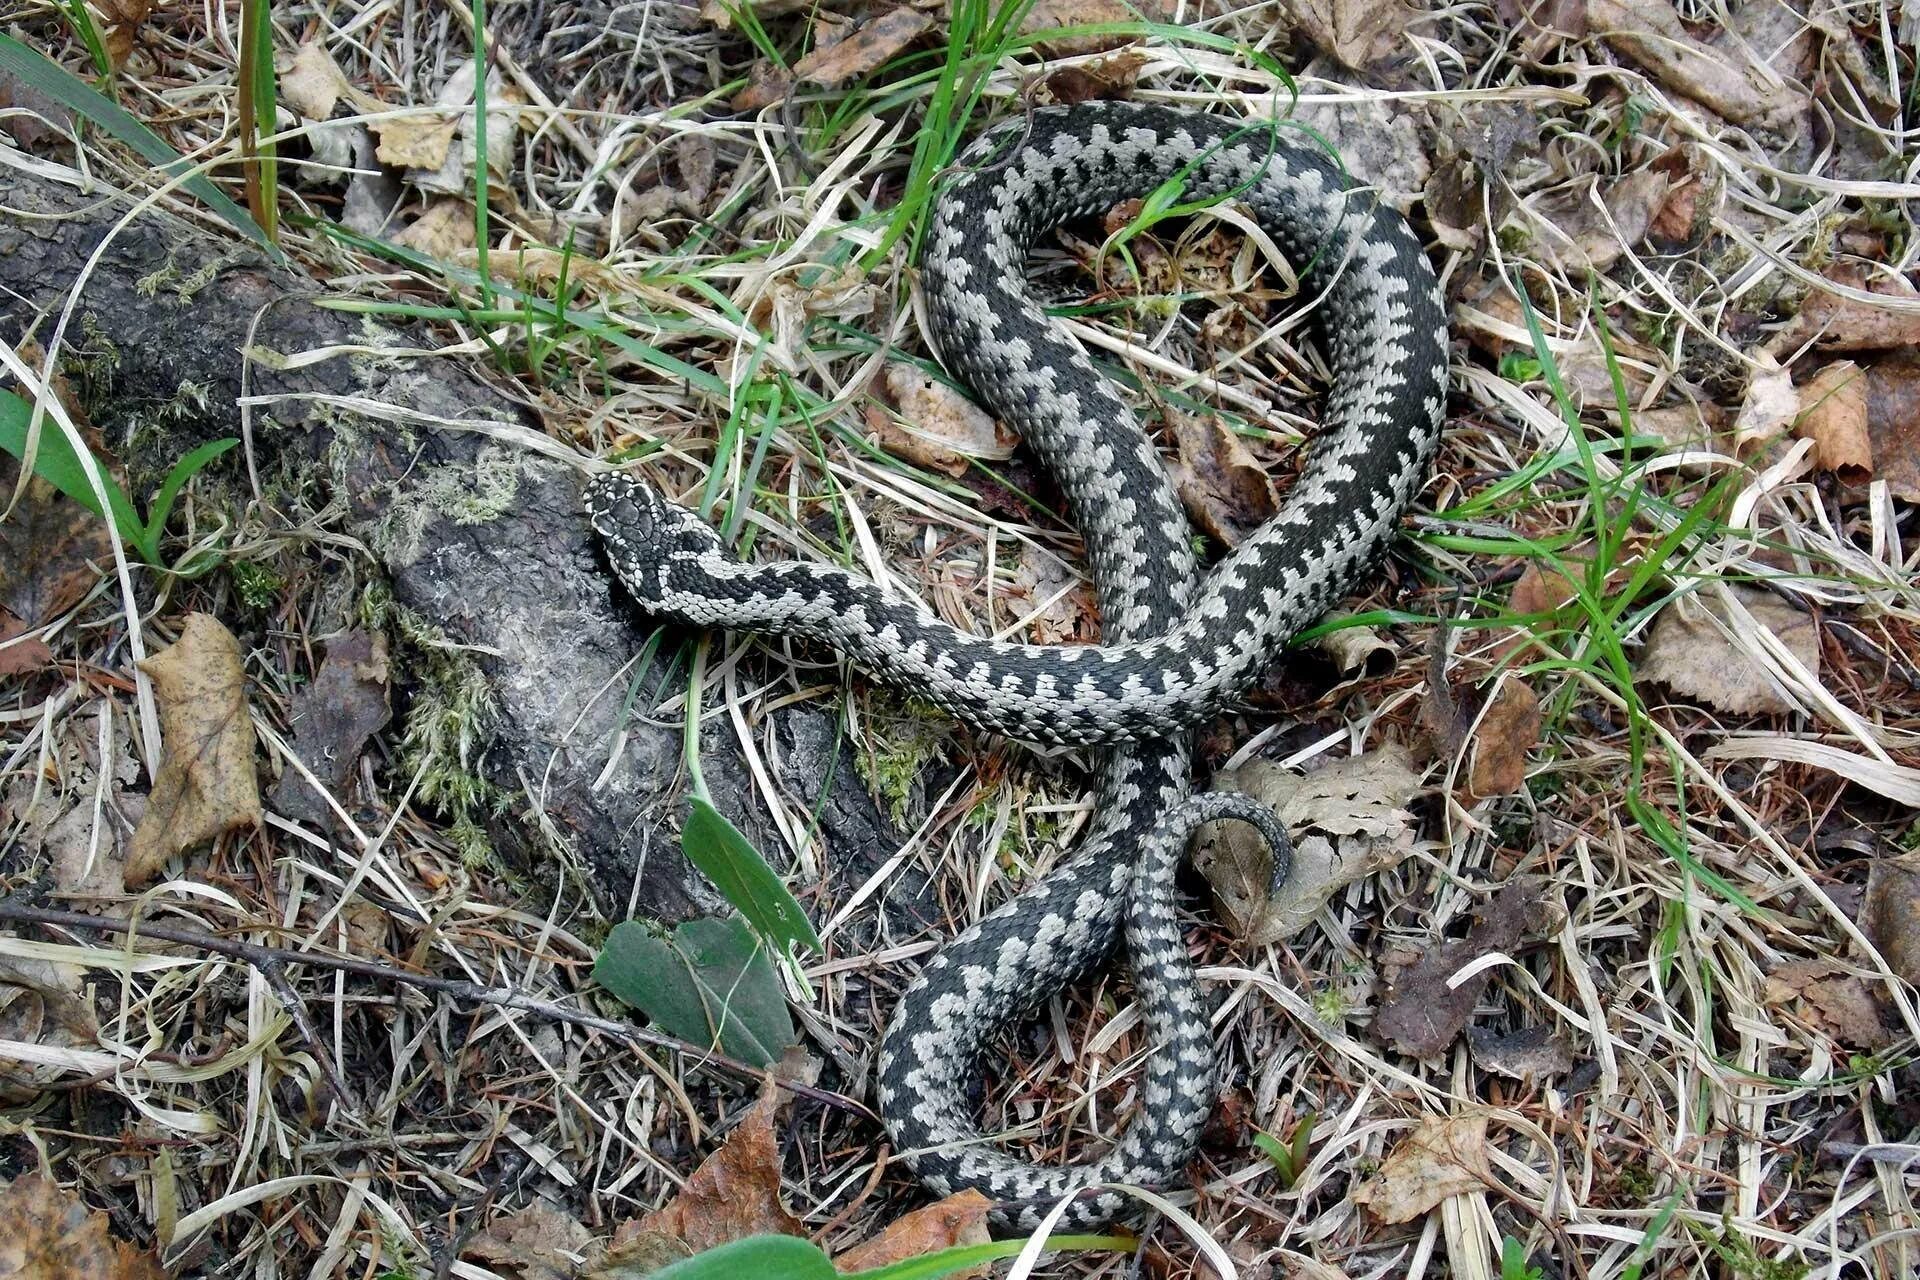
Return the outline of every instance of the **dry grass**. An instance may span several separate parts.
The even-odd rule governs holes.
[[[1912,779],[1920,705],[1906,664],[1920,612],[1910,507],[1883,489],[1839,489],[1788,441],[1736,449],[1733,424],[1763,352],[1823,267],[1848,260],[1883,282],[1915,273],[1912,31],[1884,4],[1821,5],[1843,34],[1787,79],[1829,142],[1791,142],[1705,111],[1593,40],[1513,24],[1505,3],[1442,6],[1411,30],[1403,73],[1366,87],[1286,30],[1284,4],[1190,7],[1178,18],[1240,50],[1156,37],[1139,43],[1138,98],[1254,112],[1288,109],[1288,91],[1247,49],[1293,68],[1304,118],[1342,144],[1384,131],[1365,112],[1420,113],[1455,139],[1502,137],[1511,198],[1472,182],[1450,211],[1465,247],[1438,251],[1463,340],[1442,473],[1366,608],[1391,607],[1392,674],[1345,684],[1305,653],[1255,710],[1208,729],[1203,752],[1216,765],[1264,730],[1261,753],[1316,763],[1392,741],[1422,743],[1433,619],[1465,624],[1452,658],[1456,682],[1514,664],[1547,709],[1524,792],[1483,802],[1432,795],[1415,857],[1344,892],[1290,945],[1243,951],[1204,919],[1195,935],[1242,1131],[1206,1152],[1185,1203],[1250,1277],[1317,1262],[1351,1276],[1495,1276],[1505,1235],[1570,1276],[1900,1277],[1915,1274],[1915,1002],[1854,919],[1870,863],[1891,855],[1913,818],[1828,767],[1715,753],[1752,736],[1827,745]],[[832,559],[891,576],[973,629],[1020,635],[1049,602],[1022,591],[1016,567],[1077,560],[1072,531],[981,468],[956,482],[871,448],[863,415],[885,362],[924,353],[898,207],[934,84],[925,55],[882,86],[805,90],[794,108],[727,112],[755,56],[749,41],[670,4],[561,0],[496,9],[497,111],[513,86],[527,131],[493,189],[494,272],[549,289],[562,243],[592,322],[701,371],[702,382],[618,354],[594,329],[438,321],[450,361],[498,352],[545,412],[552,448],[600,457],[648,445],[655,475],[693,501],[706,494],[773,554]],[[227,959],[75,936],[84,954],[21,935],[0,954],[117,971],[97,1043],[52,1046],[3,1112],[18,1162],[42,1158],[139,1237],[178,1241],[189,1274],[429,1276],[484,1215],[545,1197],[602,1235],[670,1195],[744,1097],[734,1085],[580,1027],[308,969],[293,978],[319,1037],[304,1042],[261,976]],[[567,878],[470,857],[403,768],[369,765],[367,824],[339,848],[292,822],[216,847],[144,897],[148,918],[276,943],[377,954],[578,1006],[605,922]],[[799,1015],[809,1047],[853,1093],[871,1076],[876,1007],[938,940],[875,909],[914,867],[955,929],[1070,852],[1090,809],[1082,770],[928,726],[913,709],[863,691],[844,703],[848,738],[909,836],[855,896],[811,892],[836,852],[811,837],[810,793],[760,789],[827,947]],[[102,596],[53,640],[71,677],[22,682],[0,699],[0,778],[10,885],[37,875],[34,831],[140,778],[126,636],[165,641],[190,603],[250,629],[249,675],[263,728],[281,722],[291,682],[310,669],[315,577],[287,570],[338,530],[338,509],[226,550],[292,583],[266,612],[242,606],[235,571],[176,589],[135,621]],[[1320,366],[1296,321],[1273,325],[1237,227],[1206,220],[1138,248],[1142,285],[1111,260],[1098,292],[1072,251],[1044,250],[1036,268],[1062,299],[1098,302],[1072,325],[1149,408],[1217,408],[1271,467],[1312,423]],[[1493,886],[1538,875],[1561,915],[1538,944],[1498,960],[1475,1026],[1551,1029],[1574,1047],[1572,1072],[1527,1086],[1486,1072],[1462,1044],[1425,1063],[1383,1049],[1365,1028],[1389,951],[1459,933]],[[1073,994],[1014,1041],[987,1122],[1045,1160],[1111,1132],[1133,1101],[1129,1064],[1142,1046],[1125,988],[1110,978]],[[1796,712],[1738,716],[1617,677],[1609,653],[1638,654],[1665,599],[1756,578],[1826,623],[1816,674],[1739,609],[1724,630],[1727,659],[1763,663]],[[392,110],[425,106],[472,53],[467,10],[351,1],[275,8],[281,49],[311,40]],[[190,157],[232,145],[235,25],[229,10],[171,7],[141,24],[120,99]],[[860,1239],[911,1201],[866,1123],[803,1101],[785,1123],[789,1203],[832,1246]],[[1540,548],[1574,546],[1639,492],[1617,555],[1661,556],[1661,574],[1621,613],[1527,627],[1508,606],[1509,585]],[[844,676],[818,655],[728,639],[707,663],[706,727],[778,777],[765,727],[776,703],[839,707]],[[1505,503],[1472,506],[1492,486],[1569,451],[1567,426],[1538,376],[1501,376],[1499,354],[1528,351],[1511,281],[1522,280],[1596,441],[1619,428],[1588,300],[1597,298],[1623,347],[1633,415],[1671,444],[1540,470]],[[1381,1226],[1352,1196],[1425,1115],[1483,1111],[1490,1182],[1403,1226]],[[1849,1050],[1800,1004],[1768,998],[1769,971],[1828,956],[1864,981],[1895,1029],[1877,1056]],[[1682,247],[1653,250],[1587,187],[1644,172],[1672,146],[1686,148],[1702,208]],[[346,299],[443,303],[448,281],[288,224],[287,250]],[[310,123],[286,131],[283,210],[338,219],[343,195]],[[1040,81],[1101,57],[1025,49],[982,61],[983,117],[1012,113]],[[1243,1128],[1282,1133],[1316,1115],[1310,1163],[1284,1188]],[[1175,1231],[1161,1233],[1147,1275],[1205,1274]],[[1727,479],[1717,518],[1655,552],[1712,481]],[[51,7],[17,15],[73,68],[82,61]],[[1891,106],[1864,95],[1841,41],[1869,68],[1904,76]],[[1615,254],[1591,279],[1567,247],[1569,226]],[[1128,1276],[1129,1260],[1077,1259],[1035,1274]],[[90,134],[81,155],[110,182],[125,177],[124,158]],[[1627,806],[1629,787],[1682,834],[1664,845]],[[314,917],[353,884],[379,906]],[[327,128],[391,119],[361,102]],[[795,48],[795,19],[767,20],[782,49]],[[1003,475],[1030,493],[1039,480],[1016,459]],[[358,1096],[330,1097],[331,1065]],[[677,703],[637,712],[676,725]]]

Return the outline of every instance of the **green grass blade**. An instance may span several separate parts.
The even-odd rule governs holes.
[[[200,445],[181,458],[172,468],[153,498],[143,529],[147,542],[142,548],[151,563],[155,562],[158,543],[179,493],[190,480],[212,462],[239,444],[238,438],[224,438]]]
[[[76,112],[170,175],[178,174],[188,162],[141,122],[103,95],[39,52],[0,33],[0,70]],[[244,235],[269,250],[272,243],[256,221],[204,175],[194,175],[181,185]]]
[[[246,193],[249,211],[269,240],[277,240],[277,145],[270,140],[276,128],[277,89],[273,59],[270,0],[244,0],[241,10],[238,123],[244,159]]]

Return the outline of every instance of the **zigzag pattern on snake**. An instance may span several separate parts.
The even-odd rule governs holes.
[[[589,488],[588,507],[617,577],[649,613],[693,625],[803,637],[828,643],[874,677],[934,701],[973,725],[1033,743],[1100,746],[1097,815],[1077,856],[956,938],[929,963],[904,995],[881,1049],[879,1103],[896,1151],[935,1192],[975,1187],[999,1203],[998,1226],[1031,1229],[1052,1202],[1101,1183],[1170,1184],[1190,1159],[1214,1098],[1211,1035],[1175,917],[1174,868],[1196,823],[1225,816],[1253,823],[1275,848],[1276,874],[1285,875],[1285,833],[1269,811],[1228,796],[1191,797],[1186,730],[1258,677],[1288,639],[1355,583],[1421,485],[1439,438],[1446,388],[1446,329],[1435,276],[1406,222],[1310,147],[1282,141],[1275,127],[1134,104],[1099,103],[1041,110],[982,135],[936,202],[921,264],[931,343],[947,367],[1019,434],[1055,476],[1086,547],[1103,617],[1101,646],[1023,646],[960,633],[918,601],[892,599],[871,583],[830,565],[739,562],[699,518],[629,475],[604,474]],[[1243,205],[1303,271],[1335,377],[1307,464],[1274,519],[1200,580],[1187,523],[1153,447],[1123,400],[1042,310],[1027,281],[1026,254],[1039,235],[1069,219],[1097,214],[1179,177],[1185,200],[1230,199]],[[1152,1041],[1135,1117],[1108,1152],[1084,1164],[1037,1167],[989,1146],[965,1101],[990,1039],[1109,957],[1122,930]],[[1076,1198],[1062,1222],[1091,1227],[1124,1211],[1122,1195],[1104,1190]]]

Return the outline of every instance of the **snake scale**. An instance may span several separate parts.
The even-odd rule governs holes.
[[[1025,646],[960,633],[921,605],[830,565],[740,562],[703,521],[630,474],[604,473],[588,489],[588,511],[616,576],[648,613],[689,625],[810,638],[832,646],[874,677],[937,703],[968,723],[1030,743],[1100,747],[1096,817],[1077,855],[957,937],[929,962],[904,995],[881,1047],[878,1101],[895,1149],[933,1191],[976,1188],[995,1201],[998,1227],[1030,1230],[1055,1202],[1074,1196],[1059,1223],[1086,1228],[1120,1215],[1128,1202],[1110,1184],[1169,1185],[1186,1167],[1215,1096],[1211,1031],[1177,923],[1174,872],[1195,824],[1219,817],[1252,823],[1272,847],[1282,877],[1291,848],[1270,810],[1223,794],[1190,795],[1188,728],[1257,678],[1289,638],[1356,582],[1422,484],[1440,435],[1446,388],[1446,328],[1435,275],[1407,223],[1312,147],[1281,140],[1278,127],[1140,104],[1105,102],[1039,110],[984,133],[935,202],[921,263],[930,341],[945,365],[1020,435],[1056,478],[1085,546],[1103,617],[1101,646]],[[1177,178],[1185,201],[1236,200],[1298,265],[1334,372],[1321,430],[1279,513],[1202,579],[1187,522],[1151,443],[1118,393],[1043,311],[1027,280],[1026,254],[1053,227],[1154,191]],[[1134,1118],[1108,1151],[1082,1164],[1035,1166],[991,1146],[967,1102],[990,1042],[1067,984],[1106,963],[1123,932],[1151,1043]]]

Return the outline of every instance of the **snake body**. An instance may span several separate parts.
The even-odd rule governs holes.
[[[896,1151],[935,1192],[977,1188],[999,1204],[999,1226],[1031,1229],[1054,1201],[1079,1193],[1059,1222],[1091,1227],[1123,1211],[1125,1198],[1100,1184],[1168,1185],[1190,1160],[1214,1096],[1210,1029],[1176,921],[1173,875],[1195,824],[1228,816],[1257,826],[1284,875],[1286,836],[1270,812],[1228,796],[1191,796],[1186,729],[1258,677],[1287,639],[1355,583],[1421,484],[1439,438],[1446,386],[1446,330],[1435,277],[1407,223],[1313,149],[1281,140],[1276,128],[1139,104],[1095,103],[1042,110],[982,135],[934,206],[921,267],[931,341],[947,367],[1020,435],[1056,477],[1085,544],[1102,612],[1101,646],[1022,646],[960,633],[923,606],[829,565],[740,563],[702,520],[626,474],[603,475],[589,488],[588,507],[616,575],[648,612],[688,624],[813,638],[835,647],[873,676],[936,702],[971,724],[1034,743],[1100,746],[1096,819],[1076,856],[948,944],[906,991],[881,1047],[878,1100]],[[1201,580],[1186,520],[1151,444],[1118,394],[1043,312],[1026,279],[1026,253],[1045,230],[1153,191],[1179,178],[1184,201],[1232,198],[1305,270],[1334,374],[1321,432],[1281,511]],[[1137,1115],[1108,1152],[1085,1164],[1034,1166],[988,1145],[966,1102],[990,1040],[1109,957],[1122,931],[1151,1040]]]

